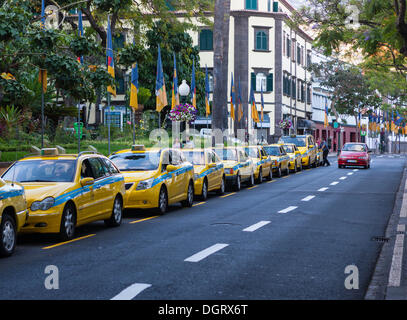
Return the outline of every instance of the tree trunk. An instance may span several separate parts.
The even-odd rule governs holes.
[[[228,115],[227,106],[228,71],[228,57],[229,35],[230,5],[230,0],[215,0],[214,31],[214,82],[213,105],[213,112],[212,129],[218,129],[223,130],[227,128]]]

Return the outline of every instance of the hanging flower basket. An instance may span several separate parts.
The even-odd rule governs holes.
[[[279,124],[281,129],[289,129],[293,126],[291,120],[287,119],[285,120],[281,120]]]
[[[190,104],[178,104],[174,109],[170,111],[169,115],[169,119],[172,121],[184,121],[189,123],[193,121],[197,118],[197,110]]]

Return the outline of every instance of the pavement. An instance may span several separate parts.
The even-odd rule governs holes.
[[[385,255],[386,248],[396,241],[396,234],[390,233],[391,241],[383,242],[377,240],[388,236],[389,227],[407,223],[404,217],[393,225],[394,209],[402,206],[400,185],[405,181],[405,156],[374,156],[370,169],[338,169],[335,156],[330,158],[331,166],[307,170],[236,192],[229,192],[221,197],[212,194],[206,202],[196,202],[192,208],[183,208],[179,205],[173,205],[165,216],[158,216],[152,211],[128,211],[120,228],[105,228],[103,222],[97,222],[78,228],[76,241],[59,244],[53,235],[26,235],[19,238],[17,249],[12,257],[0,260],[0,299],[92,300],[123,299],[146,300],[251,300],[300,299],[357,300],[378,296],[381,291],[388,298],[407,292],[405,273],[407,253],[402,256],[402,279],[399,288],[388,288],[390,266],[394,255]],[[58,289],[48,289],[50,270],[57,270]],[[357,267],[356,285],[350,288],[347,284],[350,275],[349,268]],[[384,266],[379,266],[380,259],[385,260]]]

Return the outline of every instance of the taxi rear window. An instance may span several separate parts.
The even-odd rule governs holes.
[[[287,136],[288,137],[281,137],[281,142],[286,143],[290,143],[294,144],[298,147],[306,147],[306,139],[304,138],[295,137],[291,137]]]
[[[22,183],[27,182],[72,182],[75,174],[76,162],[75,160],[28,160],[15,163],[2,177],[4,180],[20,182]]]
[[[160,157],[161,152],[146,152],[144,153],[123,153],[112,155],[110,159],[117,167],[121,171],[146,171],[157,170],[159,165]]]
[[[264,147],[264,148],[268,154],[268,155],[273,156],[279,156],[280,154],[279,147]]]
[[[185,155],[186,160],[194,165],[205,165],[205,154],[204,152],[196,151],[183,151],[184,157]]]
[[[218,155],[221,160],[225,160],[238,161],[236,149],[214,149],[215,153]]]

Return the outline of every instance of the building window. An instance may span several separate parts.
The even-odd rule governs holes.
[[[260,31],[256,31],[256,39],[255,48],[256,50],[267,51],[268,49],[268,37],[266,32],[262,30],[258,30]]]
[[[274,89],[274,75],[270,72],[267,76],[264,72],[261,72],[257,73],[252,73],[251,76],[251,85],[254,91],[257,92],[261,92],[261,88],[263,88],[263,92],[272,92]]]
[[[256,10],[258,9],[257,4],[257,0],[246,0],[246,9],[249,10]]]
[[[294,99],[296,99],[296,80],[294,77],[291,81],[291,97]]]
[[[291,54],[291,40],[287,37],[286,41],[287,49],[287,57],[290,58]]]
[[[268,4],[267,2],[268,8],[268,12],[272,11],[271,10],[271,0],[268,0]]]
[[[273,12],[279,12],[279,5],[277,1],[274,1],[273,4]]]
[[[200,50],[203,51],[212,51],[213,49],[213,31],[209,29],[202,29],[200,32],[199,38],[199,42]]]
[[[310,51],[308,51],[307,56],[307,67],[309,68],[310,67],[312,62],[311,59],[311,55]]]

